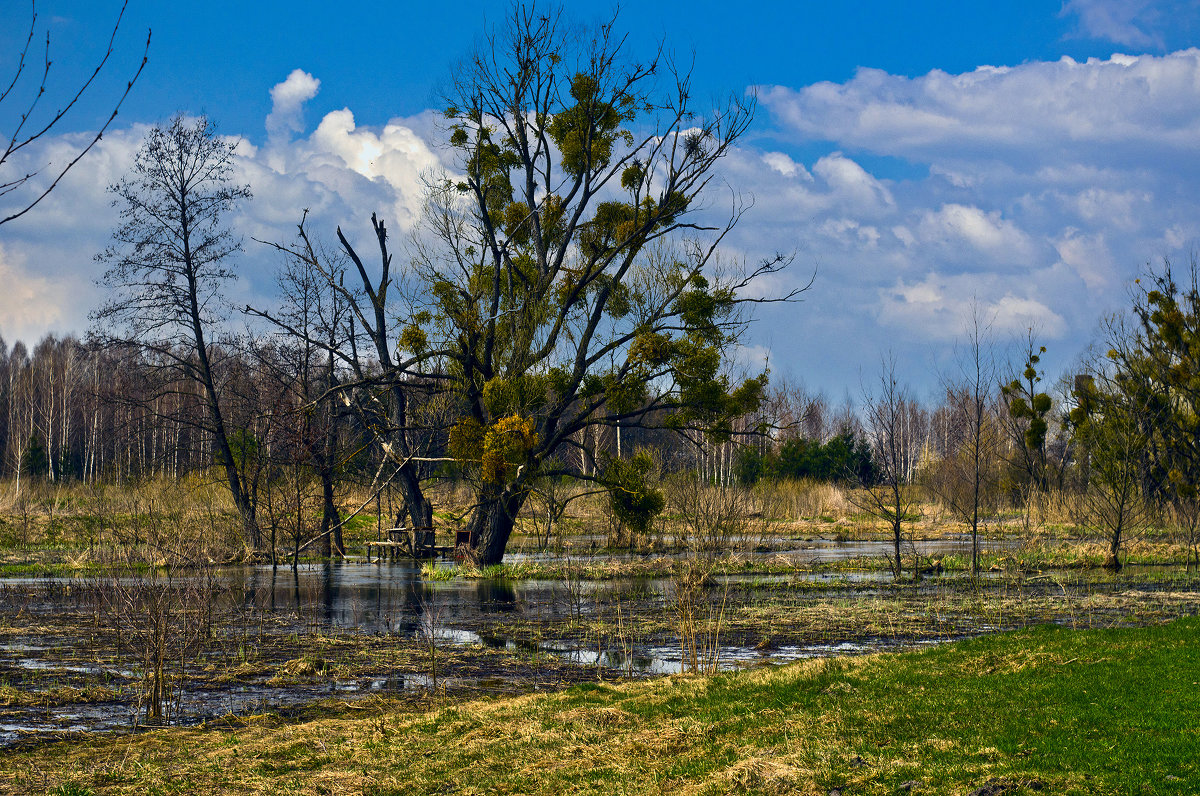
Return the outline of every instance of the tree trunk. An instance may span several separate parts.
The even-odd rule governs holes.
[[[1122,565],[1119,556],[1121,529],[1119,528],[1112,533],[1110,540],[1110,549],[1107,557],[1104,563],[1104,568],[1108,569],[1115,573],[1121,571]]]
[[[340,515],[334,499],[334,492],[333,475],[330,468],[322,466],[320,474],[322,483],[323,503],[321,533],[325,540],[322,544],[326,551],[326,556],[333,555],[343,559],[345,555]]]
[[[978,448],[977,446],[973,490],[973,499],[971,529],[972,550],[971,571],[972,580],[978,577],[979,559],[979,543],[978,538],[980,494],[980,465],[978,461]]]
[[[483,490],[478,503],[467,523],[467,530],[470,535],[470,544],[478,566],[489,566],[501,563],[518,514],[525,500],[525,493],[515,493],[496,488]]]
[[[317,461],[323,496],[322,521],[322,534],[332,534],[331,552],[341,558],[345,558],[345,552],[340,514],[334,498],[334,467],[337,456],[338,423],[339,413],[330,406],[321,443],[320,454]],[[325,386],[327,390],[333,390],[337,384],[334,356],[331,350],[328,354],[325,369]]]
[[[897,513],[893,519],[893,527],[894,565],[894,576],[897,581],[902,580],[902,564],[901,551],[902,527],[899,513]]]
[[[402,467],[396,479],[402,493],[413,528],[422,528],[429,529],[433,528],[433,519],[432,504],[425,497],[414,467],[410,464]]]

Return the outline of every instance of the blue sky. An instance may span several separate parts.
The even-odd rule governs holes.
[[[1191,46],[1199,16],[1194,2],[1154,3],[1125,0],[1073,4],[1102,10],[1082,15],[1057,0],[1032,0],[1008,4],[916,1],[839,3],[756,2],[732,14],[728,2],[665,0],[657,3],[625,4],[618,16],[634,51],[647,52],[660,41],[682,61],[694,59],[694,80],[699,94],[741,91],[751,85],[803,86],[820,81],[845,82],[862,66],[913,77],[938,69],[956,74],[983,65],[1016,65],[1027,61],[1110,56],[1114,52],[1164,52]],[[379,124],[429,108],[453,61],[466,53],[484,29],[484,20],[497,18],[508,6],[502,2],[335,4],[324,2],[156,2],[131,0],[120,35],[117,65],[136,62],[146,31],[154,31],[150,70],[127,105],[126,118],[150,122],[178,110],[207,113],[251,140],[263,137],[262,120],[270,110],[269,89],[297,67],[320,78],[324,88],[309,110],[315,114],[350,106],[363,124]],[[120,5],[116,0],[40,0],[38,7],[42,30],[50,28],[56,75],[80,75],[101,50]],[[27,29],[29,6],[22,0],[8,0],[0,10],[0,52],[11,53]],[[590,1],[570,3],[570,13],[582,21],[606,19],[615,4]],[[72,118],[72,126],[85,130],[106,112],[100,101]],[[1116,17],[1112,27],[1087,20]],[[113,69],[109,83],[117,82],[121,71]]]
[[[883,352],[895,352],[904,376],[929,398],[950,362],[972,300],[985,310],[1001,343],[1033,327],[1050,350],[1050,375],[1068,368],[1091,340],[1103,315],[1126,304],[1128,282],[1146,261],[1186,258],[1200,236],[1200,51],[1200,1],[1086,0],[1010,3],[720,3],[703,1],[626,5],[618,18],[632,52],[650,52],[660,40],[683,63],[693,62],[694,95],[701,98],[758,88],[761,107],[752,130],[723,168],[722,179],[756,204],[730,242],[730,255],[751,260],[780,248],[797,254],[793,273],[763,291],[782,289],[818,271],[804,304],[764,311],[742,358],[751,363],[767,356],[772,372],[841,398],[872,378]],[[241,167],[257,196],[238,226],[246,236],[286,239],[301,207],[312,207],[318,224],[352,229],[376,210],[405,227],[419,210],[419,174],[443,164],[432,115],[440,83],[506,4],[484,2],[364,4],[131,0],[112,61],[92,94],[47,138],[6,169],[56,160],[107,113],[104,100],[136,66],[147,29],[154,29],[149,64],[106,139],[37,211],[0,229],[0,275],[10,287],[0,298],[0,334],[10,341],[86,329],[86,314],[99,300],[93,254],[103,248],[114,219],[102,189],[126,168],[146,127],[178,111],[209,114],[224,134],[244,139]],[[120,4],[111,0],[38,2],[39,35],[52,34],[52,94],[86,71],[101,52]],[[0,3],[0,76],[10,75],[30,7],[22,0]],[[249,245],[235,299],[265,302],[272,289],[268,254]],[[610,3],[579,2],[568,13],[587,22],[611,15]],[[0,131],[12,127],[15,105],[0,105]],[[382,155],[364,166],[365,151]]]

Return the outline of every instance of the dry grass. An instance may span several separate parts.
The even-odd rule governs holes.
[[[852,504],[846,499],[843,489],[830,483],[807,480],[795,481],[763,482],[755,487],[755,493],[760,503],[760,510],[765,516],[796,521],[808,520],[839,521],[848,519],[853,510]]]
[[[0,525],[0,564],[10,572],[81,572],[124,556],[124,548],[140,548],[139,558],[152,562],[171,562],[179,550],[198,551],[205,563],[238,562],[249,555],[240,538],[240,522],[221,483],[196,476],[178,480],[151,480],[135,485],[23,484],[21,500],[14,499],[11,484],[0,485]],[[847,492],[835,485],[801,481],[758,484],[753,490],[704,488],[741,507],[737,517],[722,519],[720,532],[699,533],[682,514],[669,512],[660,517],[655,532],[638,542],[637,553],[708,549],[714,553],[753,552],[757,554],[795,547],[796,542],[810,539],[875,540],[887,538],[889,530],[876,519],[856,513]],[[1055,567],[1099,567],[1106,557],[1103,535],[1076,522],[1080,498],[1069,493],[1032,494],[1028,506],[987,519],[984,529],[987,539],[1004,538],[1019,545],[987,559],[984,565],[1016,570]],[[556,526],[549,550],[562,554],[603,554],[611,528],[602,496],[590,495],[570,503]],[[1153,528],[1129,537],[1124,550],[1130,563],[1183,563],[1191,552],[1186,537],[1170,528]],[[935,503],[924,503],[906,525],[906,534],[918,542],[966,532],[968,528]],[[364,490],[343,496],[343,507],[369,506],[345,525],[349,553],[361,553],[363,543],[376,538],[378,526],[389,527],[394,518],[378,518]],[[466,486],[444,483],[431,487],[442,543],[470,507],[471,494]],[[530,552],[541,547],[537,524],[531,516],[520,517],[509,550]],[[872,562],[854,562],[854,567],[882,567],[882,559]],[[279,535],[282,556],[287,556],[287,532]],[[584,486],[573,486],[564,495],[584,495]],[[756,566],[757,571],[780,571],[773,565]]]

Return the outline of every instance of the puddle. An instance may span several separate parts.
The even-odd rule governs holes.
[[[912,649],[946,642],[950,638],[940,638],[903,642],[891,642],[880,640],[869,642],[845,642],[833,644],[788,645],[762,650],[753,647],[721,646],[716,657],[716,669],[725,671],[789,663],[814,658],[865,654],[896,649]],[[556,643],[544,645],[542,651],[580,665],[603,668],[640,675],[672,675],[685,671],[682,650],[677,646],[652,646],[634,649],[632,653],[617,649],[589,649],[581,645]],[[712,657],[701,654],[699,658],[703,668],[707,669]]]

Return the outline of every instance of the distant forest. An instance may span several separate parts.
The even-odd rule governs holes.
[[[177,478],[210,470],[219,460],[201,395],[192,379],[171,379],[173,370],[147,358],[141,346],[110,346],[50,335],[31,349],[19,341],[10,346],[0,337],[0,478],[32,481],[87,482],[158,477]],[[604,458],[648,449],[663,473],[690,472],[715,485],[750,485],[761,479],[801,478],[838,482],[872,481],[872,440],[855,406],[833,404],[826,396],[784,381],[769,387],[761,409],[739,419],[726,441],[645,425],[589,427],[587,435],[562,447],[557,457],[578,474],[591,475]],[[240,340],[213,348],[224,413],[230,424],[240,467],[261,483],[279,475],[283,468],[309,465],[326,429],[315,421],[311,387],[305,388],[303,354],[283,341]],[[906,479],[914,480],[921,466],[954,455],[966,433],[953,389],[937,405],[925,405],[913,397],[903,398],[900,455]],[[323,421],[336,429],[339,478],[370,483],[383,459],[375,434],[359,413],[347,411]],[[424,417],[424,424],[409,431],[427,459],[446,459],[450,416],[436,417],[437,396],[432,388],[414,391],[410,414]],[[1068,442],[1059,429],[1050,438],[1051,461],[1060,471]],[[451,462],[428,462],[423,475],[455,478],[458,472]],[[999,383],[989,409],[998,425],[1006,413],[998,412]]]

